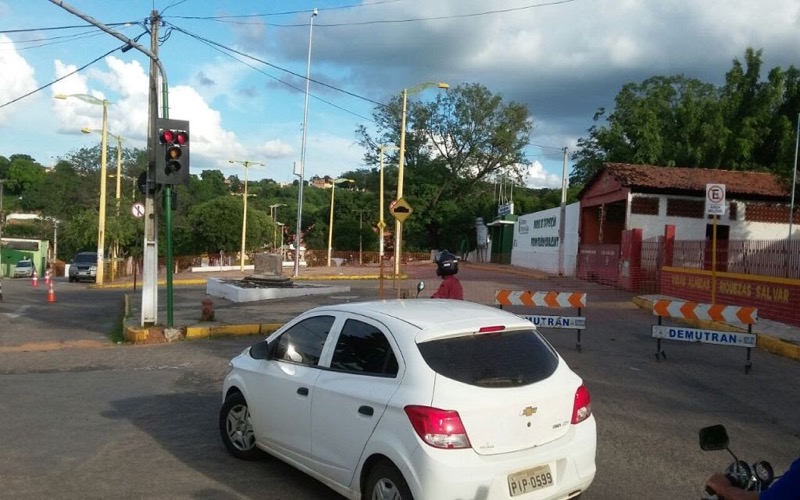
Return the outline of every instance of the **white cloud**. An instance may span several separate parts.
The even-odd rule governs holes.
[[[549,173],[545,171],[543,165],[538,161],[534,161],[529,165],[525,181],[527,187],[532,189],[551,188],[560,188],[562,183],[561,176]]]
[[[13,41],[4,35],[0,35],[0,45],[4,46],[0,52],[0,103],[5,103],[17,98],[35,89],[37,85],[34,76],[34,69],[28,62],[17,53]],[[9,118],[10,110],[7,106],[6,108],[0,108],[0,124],[2,124]]]

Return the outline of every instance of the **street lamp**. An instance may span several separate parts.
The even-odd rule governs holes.
[[[408,95],[413,95],[422,91],[428,88],[434,87],[445,90],[449,88],[449,84],[442,82],[423,82],[409,89],[404,89],[402,93],[402,106],[401,129],[399,152],[398,171],[397,200],[400,200],[403,196],[404,162],[405,146],[407,102]],[[395,224],[394,271],[395,279],[400,275],[400,266],[403,222],[396,219]]]
[[[243,199],[243,213],[242,232],[240,258],[240,271],[244,272],[245,249],[246,233],[247,205],[247,201],[248,195],[247,191],[248,183],[248,173],[249,167],[254,165],[265,166],[265,164],[263,163],[246,160],[227,160],[232,164],[239,163],[243,165],[245,170],[245,175]]]
[[[384,254],[385,240],[384,231],[386,227],[386,223],[384,219],[384,153],[386,149],[399,149],[394,145],[380,145],[380,161],[379,216],[379,267],[380,271],[379,278],[379,298],[383,299],[384,265]]]
[[[379,256],[382,265],[384,254],[384,248],[385,244],[384,239],[384,230],[386,226],[384,215],[384,151],[387,149],[398,149],[398,147],[394,145],[380,145],[380,172],[379,205],[379,221],[378,225],[379,229]]]
[[[310,70],[312,47],[313,23],[314,17],[318,16],[318,9],[314,8],[310,17],[306,81],[305,97],[304,102],[304,113],[302,129],[302,134],[301,157],[299,175],[299,184],[297,208],[297,220],[295,240],[294,271],[292,276],[297,277],[299,274],[301,238],[304,174],[306,150],[306,145],[308,114],[308,107],[310,80]]]
[[[123,137],[120,135],[116,135],[106,130],[107,135],[117,139],[117,150],[116,179],[116,191],[115,196],[116,212],[116,216],[119,217],[121,190],[121,176],[122,154],[122,147]],[[112,280],[116,278],[116,274],[118,251],[118,242],[115,240],[112,250],[112,265],[111,270],[112,276]],[[93,132],[103,133],[102,129],[100,130],[85,127],[80,130],[83,133],[89,134]]]
[[[104,249],[106,206],[106,186],[107,138],[107,113],[109,101],[105,99],[101,99],[87,94],[74,94],[70,95],[60,94],[53,96],[58,99],[65,99],[73,97],[94,105],[102,105],[103,109],[101,136],[101,158],[99,216],[98,227],[97,258],[96,283],[102,285],[104,280]]]
[[[348,182],[356,182],[352,179],[344,178],[340,178],[332,180],[330,215],[329,226],[327,260],[327,266],[330,267],[331,265],[332,241],[333,227],[334,195],[335,195],[335,186],[337,183]]]
[[[117,214],[119,211],[120,200],[121,194],[121,182],[120,180],[121,176],[122,154],[122,144],[124,139],[121,135],[117,135],[107,130],[107,135],[117,140],[116,177],[116,191],[115,195]],[[88,134],[93,132],[102,133],[102,130],[92,129],[88,127],[83,127],[80,132]]]
[[[277,208],[288,205],[281,203],[277,203],[279,204],[274,204],[269,206],[270,212],[270,216],[273,222],[274,227],[273,236],[273,245],[277,245],[277,228],[279,224],[277,221]],[[283,245],[283,240],[281,240],[281,250]],[[280,224],[282,226],[284,224]]]

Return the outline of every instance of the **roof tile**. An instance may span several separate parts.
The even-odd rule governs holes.
[[[725,184],[726,194],[748,197],[769,198],[786,198],[790,196],[790,187],[783,183],[779,177],[771,173],[744,171],[734,171],[714,169],[671,167],[617,163],[606,163],[604,166],[606,171],[618,179],[623,186],[648,191],[681,192],[689,193],[693,192],[705,193],[706,184]]]

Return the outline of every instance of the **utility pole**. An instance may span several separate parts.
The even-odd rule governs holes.
[[[564,266],[565,264],[565,248],[564,244],[565,234],[566,212],[567,186],[567,180],[566,175],[568,156],[568,150],[564,146],[563,151],[562,182],[562,187],[560,211],[558,236],[559,240],[558,267],[558,272],[559,276],[563,276],[565,272]]]
[[[158,37],[159,13],[154,9],[151,13],[151,50],[156,60],[151,59],[149,80],[148,143],[148,160],[147,179],[145,193],[144,237],[143,248],[141,320],[141,326],[154,326],[157,322],[158,294],[157,291],[158,269],[157,221],[155,211],[155,172],[157,131],[155,123],[158,116],[158,104],[157,91],[158,69],[155,63],[158,56]],[[163,103],[166,110],[167,104]]]
[[[50,0],[50,2],[64,9],[125,43],[123,51],[133,48],[148,56],[151,61],[149,123],[148,145],[150,153],[145,194],[146,198],[144,255],[142,297],[142,326],[151,326],[156,323],[157,315],[157,247],[155,225],[154,199],[155,177],[155,147],[157,139],[154,133],[158,116],[157,89],[157,76],[159,72],[162,79],[162,106],[163,118],[168,118],[168,84],[166,71],[156,55],[133,40],[115,31],[91,17],[80,12],[67,4],[62,0]],[[151,46],[157,51],[158,43],[157,32],[158,18],[158,12],[153,10],[151,18]],[[171,299],[171,290],[168,286],[168,297]],[[156,71],[152,70],[155,65]],[[171,300],[168,300],[169,307]]]

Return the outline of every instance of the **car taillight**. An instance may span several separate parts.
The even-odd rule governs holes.
[[[588,390],[583,384],[576,390],[571,422],[573,424],[577,424],[587,419],[592,414],[591,405],[591,398]]]
[[[405,407],[405,411],[414,429],[422,440],[434,448],[455,449],[472,448],[459,414],[455,411],[445,410],[424,406],[409,405]]]

